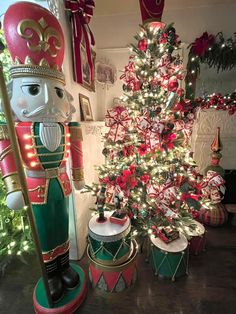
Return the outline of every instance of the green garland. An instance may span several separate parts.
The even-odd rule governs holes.
[[[197,77],[200,73],[200,66],[202,63],[206,64],[211,68],[216,68],[217,72],[231,70],[236,66],[236,33],[234,33],[234,36],[227,39],[225,39],[222,32],[218,33],[216,36],[210,35],[205,31],[202,36],[196,39],[189,47],[191,47],[189,53],[188,57],[187,70],[187,74],[185,79],[186,87],[186,98],[190,99],[194,99],[194,95],[195,91]]]

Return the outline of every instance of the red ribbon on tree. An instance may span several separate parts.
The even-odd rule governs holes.
[[[105,122],[106,126],[110,127],[110,129],[107,135],[107,139],[109,139],[115,142],[119,140],[123,140],[125,136],[126,132],[126,131],[130,125],[132,119],[129,117],[128,112],[126,108],[122,106],[115,106],[117,107],[108,110],[106,115],[105,118]]]
[[[136,77],[135,70],[135,64],[133,61],[129,61],[128,65],[126,66],[125,67],[124,72],[120,77],[120,79],[124,81],[129,88],[135,92],[136,91],[140,90],[141,84],[140,80]]]
[[[82,85],[84,82],[83,73],[82,50],[84,45],[88,66],[89,64],[90,79],[91,83],[94,79],[94,70],[92,57],[91,50],[91,45],[94,45],[95,43],[94,37],[88,25],[93,14],[93,10],[95,6],[94,0],[65,0],[65,9],[71,13],[71,24],[72,28],[73,44],[74,73],[74,80]]]
[[[138,130],[140,130],[144,137],[146,145],[152,150],[153,149],[162,147],[161,146],[161,134],[164,129],[164,123],[160,122],[161,121],[151,120],[148,115],[147,113],[146,115],[139,117],[136,119],[137,125]]]

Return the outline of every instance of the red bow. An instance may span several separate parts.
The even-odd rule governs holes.
[[[207,50],[215,41],[215,37],[212,35],[208,35],[207,31],[206,33],[205,31],[201,37],[196,39],[194,43],[192,43],[192,52],[196,55],[200,57],[203,57],[205,54]]]
[[[94,0],[65,0],[65,7],[67,11],[71,12],[71,19],[73,38],[73,45],[74,63],[75,61],[74,67],[74,71],[75,81],[81,84],[85,83],[84,82],[81,58],[82,53],[83,53],[81,49],[81,45],[84,41],[85,50],[90,72],[90,81],[92,82],[94,79],[94,71],[90,42],[93,46],[95,43],[94,37],[88,25],[93,14],[93,10],[95,6]]]

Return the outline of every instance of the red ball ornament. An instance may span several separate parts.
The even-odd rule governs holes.
[[[173,77],[169,80],[168,85],[168,91],[172,92],[176,92],[179,86],[178,79],[175,77]]]
[[[145,38],[141,40],[138,42],[138,49],[145,52],[147,49],[148,44],[147,43],[147,39]]]

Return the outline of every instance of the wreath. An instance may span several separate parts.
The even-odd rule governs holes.
[[[227,39],[225,39],[222,32],[220,32],[215,36],[206,32],[204,32],[202,36],[198,38],[192,43],[189,45],[190,49],[188,57],[187,72],[185,80],[186,86],[186,98],[190,99],[194,99],[194,93],[196,85],[196,79],[200,72],[200,67],[201,63],[207,64],[211,68],[216,68],[217,72],[229,70],[233,69],[236,65],[236,33],[235,31],[234,36]]]

